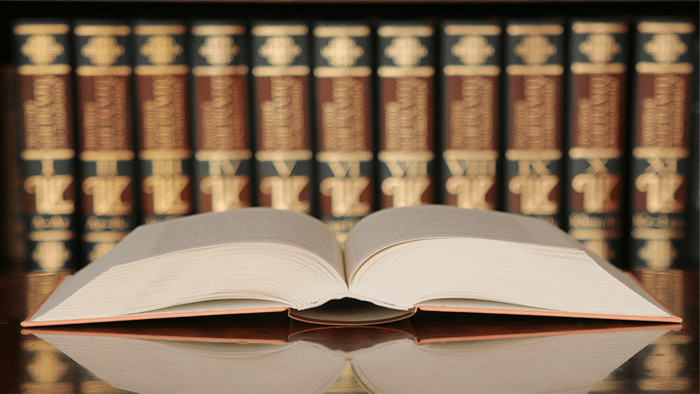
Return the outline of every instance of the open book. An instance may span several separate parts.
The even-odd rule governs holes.
[[[543,221],[518,215],[442,206],[420,206],[381,210],[361,220],[349,234],[343,251],[325,224],[305,214],[264,208],[254,208],[196,215],[137,228],[120,242],[112,251],[64,280],[50,296],[22,325],[36,326],[221,314],[270,312],[288,310],[291,317],[305,321],[330,324],[356,324],[379,323],[406,318],[418,310],[582,317],[673,322],[681,321],[645,292],[632,278],[600,258],[559,229]]]

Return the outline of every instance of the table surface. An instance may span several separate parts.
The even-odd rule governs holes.
[[[290,321],[284,314],[228,316],[107,324],[47,330],[22,330],[19,323],[37,306],[60,278],[56,275],[0,275],[0,392],[103,393],[138,391],[178,392],[322,392],[347,393],[373,391],[378,392],[563,392],[634,393],[639,392],[698,393],[698,271],[635,271],[635,275],[645,288],[683,320],[682,325],[658,325],[588,319],[524,317],[471,314],[420,313],[407,321],[378,326],[358,327],[324,327]]]

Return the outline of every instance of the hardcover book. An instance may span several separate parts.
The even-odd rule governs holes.
[[[136,94],[138,122],[138,155],[140,163],[141,214],[143,223],[154,223],[193,213],[191,162],[192,154],[190,137],[188,84],[189,70],[186,53],[187,47],[185,43],[187,32],[186,26],[177,21],[162,20],[154,21],[143,20],[134,23],[134,29],[136,48]]]
[[[434,28],[429,24],[405,22],[386,22],[379,25],[377,32],[378,38],[378,52],[379,142],[378,150],[379,170],[379,203],[381,208],[409,206],[434,203],[434,113],[433,95],[434,91]]]
[[[417,310],[598,318],[671,322],[681,321],[644,291],[631,277],[612,266],[561,230],[541,220],[513,214],[445,206],[426,205],[382,210],[366,217],[352,229],[342,250],[332,232],[320,220],[297,212],[264,208],[251,208],[196,215],[137,228],[105,256],[64,280],[23,326],[41,326],[187,316],[288,311],[293,319],[323,324],[360,324],[388,322],[412,316]]]
[[[333,230],[339,241],[344,242],[350,229],[363,217],[373,211],[374,188],[373,163],[371,89],[372,63],[371,30],[367,23],[332,23],[320,22],[313,29],[314,42],[316,49],[314,75],[317,116],[317,152],[320,218]]]
[[[625,261],[622,242],[622,196],[624,172],[623,154],[624,146],[626,95],[626,80],[628,52],[628,27],[625,23],[609,20],[574,20],[571,26],[570,45],[569,109],[567,198],[569,234],[605,259],[619,266]]]
[[[136,167],[133,143],[131,87],[132,81],[131,50],[131,27],[123,22],[108,20],[85,20],[77,23],[74,28],[76,71],[79,153],[81,180],[82,257],[88,263],[97,259],[113,248],[115,244],[136,226]]]
[[[252,41],[252,72],[254,79],[256,138],[257,184],[257,205],[306,213],[312,212],[313,198],[312,184],[313,172],[309,100],[310,80],[310,50],[307,25],[298,21],[259,21],[251,27]]]
[[[563,114],[564,34],[564,27],[561,23],[542,21],[521,22],[515,21],[507,25],[506,62],[507,120],[506,137],[506,190],[505,207],[508,212],[515,212],[543,219],[555,225],[561,225],[560,216],[562,209]]]
[[[222,211],[250,206],[252,195],[251,175],[252,169],[252,154],[250,144],[250,126],[248,120],[248,95],[247,28],[242,23],[233,21],[198,20],[191,25],[192,55],[192,103],[195,184],[194,191],[197,212]]]
[[[76,152],[73,134],[72,87],[70,52],[70,27],[66,21],[36,20],[22,20],[16,22],[13,29],[19,104],[21,108],[19,137],[21,141],[19,149],[21,167],[27,249],[26,253],[25,272],[52,272],[78,269],[79,260],[76,251],[76,190],[77,184],[74,160]]]
[[[442,99],[442,194],[444,203],[464,208],[493,210],[497,208],[498,192],[497,166],[499,155],[499,120],[501,60],[501,27],[495,23],[453,20],[444,22],[441,27],[442,40],[441,65],[443,74],[441,95]]]
[[[692,46],[697,45],[696,27],[692,22],[681,20],[643,20],[636,25],[637,45],[635,51],[635,122],[633,133],[631,196],[632,221],[630,265],[634,268],[685,268],[682,251],[687,229],[687,203],[690,145],[690,97],[692,83],[691,78],[694,65],[690,57]]]

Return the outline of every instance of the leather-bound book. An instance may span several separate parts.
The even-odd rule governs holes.
[[[442,145],[442,198],[444,203],[470,209],[497,209],[498,192],[499,120],[501,61],[501,28],[498,24],[481,21],[447,20],[441,26],[441,67],[443,76],[441,93],[442,107],[441,127]]]
[[[136,225],[136,164],[133,143],[131,87],[132,82],[131,45],[131,27],[127,23],[110,20],[85,20],[77,22],[74,29],[76,69],[76,95],[79,160],[81,175],[81,186],[82,258],[89,263],[104,255]]]
[[[191,163],[192,154],[190,137],[188,85],[189,69],[186,53],[187,49],[185,41],[187,34],[187,27],[178,21],[156,20],[152,21],[140,20],[135,23],[134,30],[136,45],[136,92],[138,129],[138,154],[141,172],[141,206],[142,222],[153,223],[193,213]]]
[[[343,242],[352,226],[373,210],[373,172],[371,88],[372,61],[371,32],[368,23],[329,23],[321,22],[313,28],[316,61],[314,71],[316,106],[318,151],[316,155],[318,166],[320,217],[336,235],[339,241]]]
[[[256,139],[257,189],[257,205],[311,214],[313,207],[312,179],[313,175],[313,156],[311,140],[309,90],[310,86],[310,51],[308,35],[309,29],[305,23],[298,21],[259,21],[252,26],[252,72],[254,80]]]
[[[562,209],[562,156],[563,110],[564,38],[564,27],[561,23],[537,20],[533,21],[513,21],[507,25],[506,64],[507,118],[506,139],[506,190],[505,207],[507,211],[543,219],[555,225],[561,225],[560,216]]]
[[[196,20],[191,27],[192,53],[192,96],[193,138],[195,162],[194,167],[196,183],[194,187],[197,212],[222,211],[250,206],[252,191],[251,181],[252,155],[250,144],[250,128],[248,120],[247,47],[246,27],[241,22],[222,20]]]
[[[630,264],[632,268],[649,268],[660,269],[684,267],[683,242],[686,237],[687,226],[689,158],[690,148],[690,96],[693,82],[691,77],[694,66],[691,59],[692,47],[697,44],[697,28],[692,22],[683,20],[642,20],[636,25],[634,119],[632,157],[631,197],[632,221]]]
[[[25,269],[29,272],[52,272],[78,269],[78,259],[76,253],[76,198],[75,147],[73,135],[70,47],[70,25],[64,20],[20,20],[13,27],[14,44],[20,111],[20,155],[23,183],[24,214],[26,226],[27,256]]]
[[[420,205],[434,202],[434,98],[434,29],[431,25],[418,22],[392,22],[381,23],[377,29],[378,43],[379,135],[379,192],[381,208]]]
[[[624,22],[609,20],[574,20],[571,26],[570,43],[570,58],[568,144],[567,210],[570,235],[607,260],[619,266],[623,264],[625,259],[622,243],[623,206],[624,150],[626,96],[626,79],[628,52],[628,26]]]

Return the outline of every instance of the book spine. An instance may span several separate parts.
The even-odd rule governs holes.
[[[384,208],[427,204],[434,202],[434,181],[433,176],[434,154],[434,65],[434,29],[431,25],[415,23],[392,23],[381,23],[377,30],[378,38],[379,120],[380,137],[379,146],[380,207]]]
[[[129,25],[115,21],[81,21],[74,26],[76,64],[77,106],[78,117],[79,163],[81,170],[82,255],[86,262],[92,262],[112,249],[136,225],[135,174],[135,158],[131,114],[131,98],[132,68],[129,60],[131,29]]]
[[[686,221],[689,163],[689,136],[691,78],[693,67],[690,57],[691,45],[696,45],[696,28],[691,22],[646,20],[638,22],[635,61],[635,124],[633,132],[632,165],[632,195],[631,268],[684,268],[682,241],[686,238]]]
[[[192,154],[190,140],[188,85],[189,69],[187,59],[185,42],[187,30],[185,25],[172,21],[137,21],[134,25],[136,48],[135,70],[138,129],[138,152],[141,176],[141,206],[142,222],[153,223],[190,214],[193,210],[192,183],[190,165]]]
[[[320,218],[333,230],[340,242],[344,242],[350,229],[364,216],[372,212],[373,204],[372,127],[371,118],[370,82],[372,71],[371,31],[368,24],[335,24],[319,23],[313,30],[316,58],[314,73],[317,116],[317,136],[318,150],[316,155],[318,166]]]
[[[498,187],[497,166],[499,155],[499,121],[501,58],[501,27],[497,24],[460,21],[447,21],[442,25],[441,56],[442,78],[442,145],[443,203],[450,205],[455,205],[463,208],[492,210],[497,208]]]
[[[16,23],[13,28],[17,66],[19,100],[21,107],[20,150],[23,184],[24,213],[27,232],[27,249],[26,272],[52,272],[77,269],[78,261],[75,248],[76,236],[76,205],[75,152],[72,118],[72,105],[70,52],[69,43],[70,27],[66,22],[32,21],[28,20]]]
[[[506,27],[507,36],[506,81],[507,98],[506,157],[506,210],[542,219],[559,226],[560,222],[562,187],[562,97],[564,62],[564,26],[557,23],[513,22]]]
[[[600,256],[618,266],[623,265],[622,244],[622,198],[624,165],[623,159],[625,123],[626,61],[628,57],[628,25],[619,22],[577,20],[572,23],[570,41],[571,73],[569,83],[570,90],[568,141],[568,221],[570,234]]]
[[[313,165],[313,154],[311,149],[309,87],[310,79],[308,26],[297,21],[257,22],[251,29],[253,46],[252,71],[255,87],[256,152],[258,184],[258,205],[307,213],[312,211],[313,194],[312,189]]]
[[[195,189],[196,212],[222,211],[251,206],[251,186],[252,154],[250,146],[250,131],[248,119],[247,54],[246,27],[240,23],[229,21],[196,21],[191,27],[192,45],[192,89],[193,93],[192,108],[195,155],[194,169],[196,180]]]

